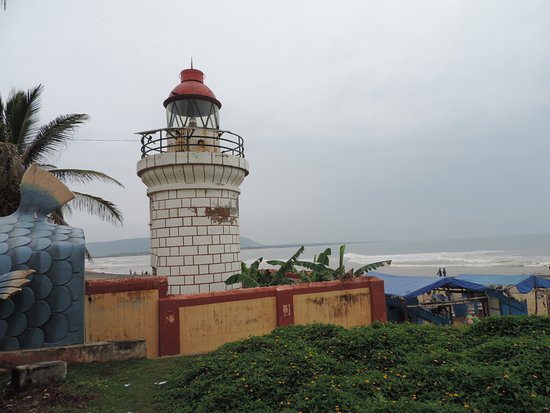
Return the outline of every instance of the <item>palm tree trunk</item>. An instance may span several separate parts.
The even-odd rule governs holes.
[[[7,142],[0,142],[0,193],[3,199],[0,205],[0,216],[4,216],[9,215],[16,211],[19,205],[20,199],[19,185],[22,177],[23,169],[16,146]]]

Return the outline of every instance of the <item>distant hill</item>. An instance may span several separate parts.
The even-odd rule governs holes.
[[[128,239],[99,242],[91,242],[86,244],[86,245],[92,256],[97,257],[105,256],[128,255],[138,255],[148,253],[150,249],[150,238],[134,238],[132,239]]]
[[[137,255],[148,254],[150,250],[150,238],[135,238],[131,239],[127,239],[101,242],[92,242],[85,244],[93,257],[115,256],[130,255]],[[262,245],[248,238],[241,236],[241,248],[244,249],[261,247]]]
[[[258,243],[251,239],[241,236],[240,239],[241,248],[245,249],[248,248],[254,248],[263,247],[263,245]]]

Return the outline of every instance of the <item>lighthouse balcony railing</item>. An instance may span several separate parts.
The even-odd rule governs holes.
[[[242,137],[229,131],[215,129],[184,127],[182,128],[167,128],[138,132],[136,134],[141,136],[141,158],[152,155],[168,152],[208,152],[228,154],[244,158],[244,141]]]

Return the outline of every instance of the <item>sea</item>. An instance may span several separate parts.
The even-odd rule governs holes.
[[[347,269],[355,269],[370,263],[391,259],[392,264],[376,270],[387,274],[408,275],[436,275],[439,268],[446,268],[447,275],[470,274],[550,274],[550,234],[509,236],[437,240],[411,241],[397,240],[343,243],[331,243],[311,245],[305,245],[305,250],[299,259],[310,260],[327,248],[331,249],[331,266],[338,267],[339,246],[345,243],[344,263]],[[126,275],[131,273],[144,274],[151,274],[151,268],[149,264],[149,255],[132,255],[133,256],[98,257],[86,265],[87,272]],[[241,260],[249,264],[262,257],[262,267],[269,268],[265,261],[270,260],[278,260],[285,261],[296,252],[300,244],[290,246],[275,246],[246,249],[241,250]]]

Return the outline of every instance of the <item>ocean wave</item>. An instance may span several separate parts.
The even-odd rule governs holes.
[[[411,272],[416,268],[460,267],[464,268],[481,269],[485,267],[508,268],[526,268],[526,271],[542,271],[542,267],[547,268],[550,264],[550,256],[532,255],[504,251],[486,250],[455,252],[433,252],[375,255],[348,253],[344,255],[346,268],[354,268],[371,263],[391,259],[392,263],[391,267],[400,268],[411,268]],[[102,272],[118,274],[128,274],[130,270],[139,272],[151,271],[149,255],[137,256],[105,257],[95,258],[93,263],[87,263],[86,269],[96,272]],[[330,266],[334,268],[338,267],[338,259],[335,255],[330,258]],[[255,260],[244,256],[242,260],[250,266]],[[305,261],[312,261],[312,257],[299,257]],[[263,260],[261,268],[271,268]],[[286,261],[289,257],[282,257],[280,261]]]
[[[137,255],[135,256],[100,257],[94,258],[92,263],[86,263],[86,270],[99,273],[122,274],[128,274],[130,270],[139,273],[147,271],[148,273],[152,272],[150,265],[150,255]]]
[[[468,267],[506,267],[510,266],[529,267],[537,267],[550,265],[550,257],[521,255],[503,251],[469,251],[465,252],[441,252],[375,255],[366,255],[351,253],[345,254],[344,258],[351,264],[365,265],[374,262],[391,259],[393,267],[449,267],[453,266]]]

